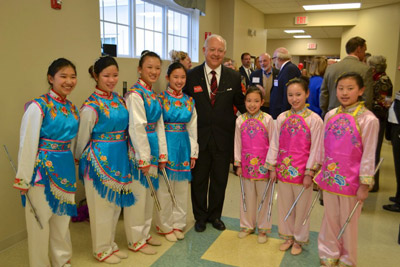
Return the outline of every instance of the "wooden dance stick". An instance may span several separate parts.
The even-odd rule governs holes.
[[[29,196],[28,192],[29,190],[23,195],[25,195],[28,202],[31,208],[30,209],[30,210],[33,214],[38,224],[40,229],[43,229],[43,227],[38,215],[35,208],[32,203]],[[10,164],[12,167],[15,173],[15,175],[17,174],[17,170],[14,164],[6,146],[7,145],[3,145],[5,151],[9,160]]]
[[[258,209],[258,211],[259,213],[264,203],[267,193],[268,190],[271,182],[271,179],[269,179],[269,180],[264,191],[263,196],[260,203]]]
[[[247,212],[246,204],[245,199],[245,195],[243,183],[241,174],[239,177],[240,180],[241,192],[243,207],[244,212]]]
[[[353,209],[347,219],[345,223],[341,229],[337,237],[337,240],[339,240],[344,232],[347,226],[354,214],[356,210],[361,203],[360,199],[355,205]],[[375,175],[377,171],[378,171],[380,167],[382,162],[383,162],[384,158],[381,158],[377,166],[376,167],[374,174]]]
[[[297,203],[302,195],[305,189],[304,185],[303,187],[295,200],[288,212],[285,218],[284,217],[284,221],[287,221],[288,218],[292,212]]]
[[[177,207],[177,202],[174,194],[173,189],[170,183],[169,179],[165,170],[165,168],[162,169],[162,175],[163,173],[164,180],[166,184],[167,188],[172,200],[174,206]]]
[[[161,209],[161,207],[159,201],[157,197],[156,192],[154,188],[153,184],[149,175],[148,173],[146,176],[145,174],[151,193],[151,195],[153,198],[158,211],[162,210]]]
[[[272,207],[273,199],[274,192],[275,188],[275,182],[271,182],[273,183],[270,197],[269,207],[268,211],[267,220],[269,222],[271,218]]]

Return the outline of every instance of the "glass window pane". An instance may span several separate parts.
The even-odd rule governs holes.
[[[112,22],[116,22],[116,0],[103,0],[104,2],[104,20],[110,21]]]
[[[104,24],[101,20],[100,25],[100,35],[103,40],[104,37],[104,29],[103,24]]]
[[[188,39],[186,38],[181,38],[181,50],[186,52],[190,52],[188,50]]]
[[[171,34],[173,30],[173,18],[174,14],[173,14],[174,12],[170,10],[168,10],[168,33]]]
[[[178,35],[179,35],[180,31],[179,31],[181,24],[180,17],[181,19],[181,14],[180,14],[176,12],[173,13],[175,13],[174,16],[174,27],[173,34]]]
[[[162,33],[155,33],[154,40],[154,44],[155,44],[154,48],[154,52],[156,52],[162,59],[163,57],[163,52],[162,54],[163,48],[162,50],[163,44],[162,37]]]
[[[140,57],[141,53],[145,48],[144,47],[144,30],[138,29],[136,29],[136,55],[134,56]]]
[[[118,7],[117,11],[118,23],[120,23],[128,25],[129,23],[129,4],[128,0],[119,0],[117,1]]]
[[[116,44],[117,34],[116,24],[108,23],[104,23],[104,43],[111,44]]]
[[[188,37],[188,26],[189,28],[188,21],[188,16],[186,15],[182,15],[181,18],[181,24],[180,31],[180,35],[184,37]]]
[[[145,49],[152,51],[154,51],[154,33],[151,31],[147,31],[146,29],[145,34]]]
[[[120,26],[122,25],[118,26],[118,45],[117,47],[118,51],[118,55],[128,55],[130,54],[129,41],[129,27],[127,26]]]
[[[144,28],[144,2],[140,1],[136,1],[136,11],[135,9],[136,15],[136,27],[143,28]]]
[[[154,5],[153,5],[146,3],[145,6],[145,29],[152,30],[154,30]]]
[[[162,20],[163,22],[163,16],[162,7],[156,6],[155,4],[154,9],[154,13],[155,19],[154,23],[155,23],[154,27],[155,31],[163,32],[163,25]]]
[[[173,37],[172,35],[168,35],[168,53],[172,50],[174,49],[173,41]]]
[[[180,38],[176,36],[174,36],[174,48],[175,50],[179,50],[180,52],[181,48],[180,43]]]
[[[100,12],[100,20],[103,20],[103,0],[99,0]]]

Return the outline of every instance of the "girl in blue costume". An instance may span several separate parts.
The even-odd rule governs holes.
[[[153,248],[147,245],[158,246],[162,243],[149,235],[152,220],[153,208],[153,201],[149,187],[145,175],[149,175],[156,191],[159,185],[158,176],[158,168],[163,169],[167,161],[167,150],[162,112],[161,104],[151,86],[158,80],[161,70],[161,59],[156,53],[148,51],[144,51],[139,61],[138,71],[140,76],[138,82],[129,89],[125,97],[126,102],[129,113],[129,134],[132,145],[130,152],[134,175],[133,188],[133,192],[138,198],[137,203],[133,206],[126,208],[124,212],[125,227],[129,249],[136,252],[139,251],[145,254],[155,254],[156,252]]]
[[[127,258],[127,254],[119,250],[118,246],[114,241],[116,227],[122,207],[127,207],[133,205],[135,200],[131,188],[132,178],[129,165],[127,138],[128,118],[128,112],[122,98],[113,91],[118,81],[119,70],[117,62],[113,57],[100,57],[88,71],[97,84],[95,90],[84,103],[81,109],[81,118],[75,152],[75,156],[79,160],[79,168],[80,180],[84,180],[87,203],[88,202],[91,229],[93,256],[101,262],[112,263],[118,263],[123,259]]]
[[[42,230],[36,221],[29,203],[25,209],[27,229],[30,266],[70,266],[70,261],[72,254],[72,247],[69,229],[70,216],[76,216],[75,193],[76,187],[74,159],[70,149],[72,140],[76,135],[78,130],[79,116],[78,109],[66,98],[73,90],[77,82],[75,65],[66,59],[60,57],[49,66],[47,74],[48,82],[51,87],[50,92],[41,96],[26,104],[20,132],[20,146],[18,158],[18,170],[13,188],[20,189],[22,194],[28,193],[32,204],[35,208],[43,228]]]
[[[191,181],[191,170],[195,165],[195,161],[198,156],[197,131],[197,115],[193,98],[181,92],[186,82],[186,69],[181,63],[177,62],[171,64],[168,69],[166,78],[169,82],[168,89],[160,94],[159,98],[163,107],[163,118],[164,120],[169,159],[165,169],[176,197],[177,205],[178,206],[174,207],[165,182],[161,182],[157,195],[160,202],[161,208],[156,217],[157,232],[164,235],[168,241],[175,242],[179,239],[184,239],[183,231],[186,225],[188,186],[188,182]]]

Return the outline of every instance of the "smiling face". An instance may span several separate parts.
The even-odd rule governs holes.
[[[251,92],[246,95],[245,102],[245,106],[247,111],[250,115],[254,115],[258,113],[260,109],[264,102],[264,100],[258,92]]]
[[[207,65],[212,69],[215,69],[221,65],[226,52],[224,42],[215,37],[210,39],[207,42],[207,47],[203,47],[203,51]]]
[[[288,102],[296,112],[301,110],[305,108],[306,101],[309,95],[309,92],[306,93],[305,90],[300,83],[293,83],[288,86],[287,91]]]
[[[54,76],[48,75],[48,80],[51,85],[53,90],[62,97],[65,98],[72,92],[75,87],[77,82],[76,73],[74,69],[70,66],[66,66],[57,71],[57,72]]]
[[[348,78],[344,78],[338,81],[337,90],[336,94],[339,101],[342,105],[345,108],[349,107],[357,102],[359,97],[364,93],[364,87],[360,89],[355,79],[350,77]]]
[[[118,81],[119,74],[118,69],[115,65],[110,65],[99,73],[98,77],[95,78],[97,82],[97,85],[100,89],[109,93],[113,92],[114,89]]]
[[[259,63],[262,69],[265,71],[269,72],[271,69],[271,59],[268,54],[264,54],[260,55],[259,59]]]
[[[138,67],[138,71],[140,75],[141,79],[149,85],[151,85],[157,81],[160,75],[161,71],[161,62],[157,57],[149,56],[144,59],[142,66],[143,67]]]
[[[181,68],[177,68],[171,72],[170,77],[166,76],[166,78],[169,82],[169,84],[170,88],[176,91],[181,91],[183,88],[186,82],[186,75],[185,71]]]

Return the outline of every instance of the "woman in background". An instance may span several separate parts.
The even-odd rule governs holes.
[[[172,63],[177,62],[181,63],[186,69],[187,70],[191,69],[192,65],[191,59],[187,53],[183,51],[170,50],[170,55]]]
[[[309,91],[310,93],[308,98],[309,108],[311,110],[318,114],[320,117],[322,113],[322,111],[320,108],[319,100],[320,96],[320,90],[323,79],[324,74],[327,67],[327,59],[322,56],[318,56],[313,58],[310,65],[309,74],[311,76],[309,80]]]

